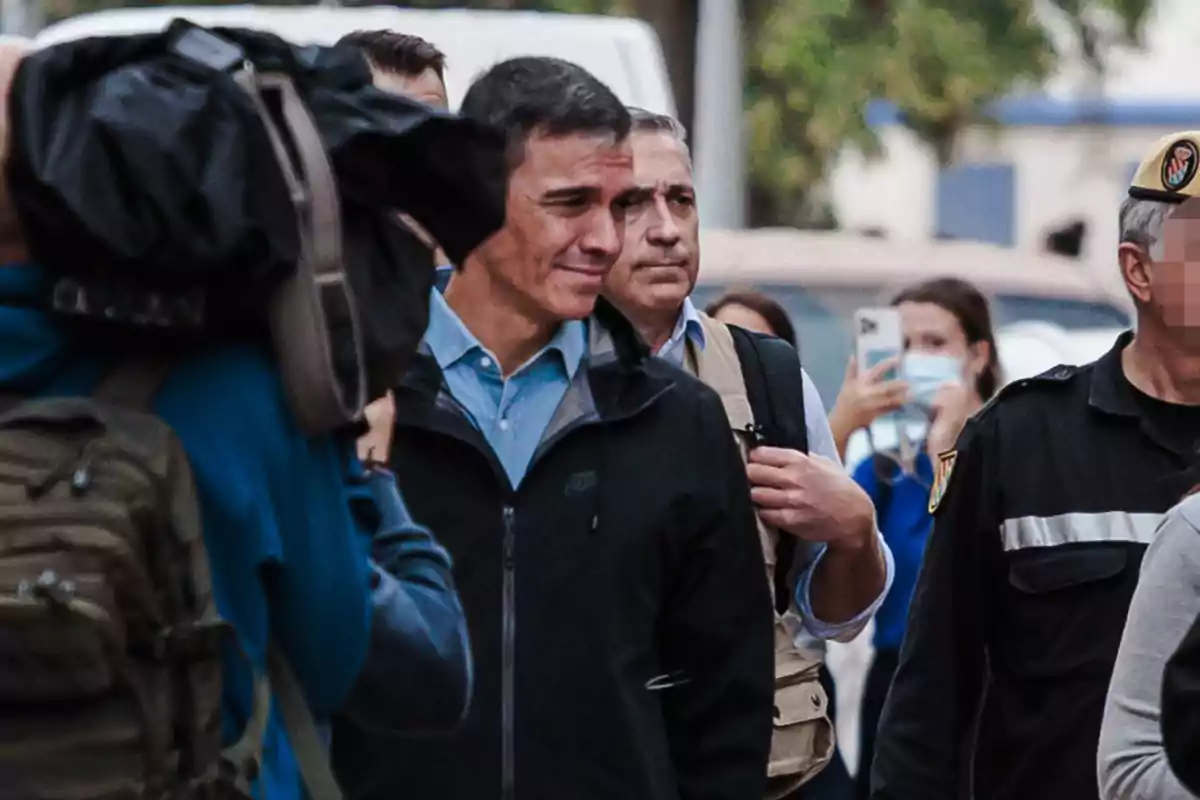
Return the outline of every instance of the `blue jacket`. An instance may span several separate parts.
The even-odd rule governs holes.
[[[272,364],[256,347],[245,345],[194,353],[168,376],[155,399],[155,411],[175,430],[188,454],[201,504],[217,609],[234,627],[247,658],[261,669],[271,636],[278,641],[304,687],[315,716],[325,718],[351,698],[350,712],[363,711],[361,697],[371,693],[374,713],[366,721],[386,719],[392,728],[419,725],[452,726],[463,714],[469,678],[465,628],[446,556],[425,530],[412,525],[395,488],[382,479],[364,477],[348,442],[304,437],[293,423]],[[90,392],[117,355],[69,333],[29,301],[45,296],[41,271],[25,264],[0,267],[0,387],[35,394],[70,395]],[[273,714],[264,742],[260,793],[274,800],[302,798],[296,764],[277,714]],[[236,738],[250,712],[250,667],[231,647],[225,663],[224,722],[226,739]],[[370,646],[383,648],[393,678],[385,683],[360,673]],[[374,530],[382,532],[375,548],[397,577],[380,574],[369,559]],[[363,501],[372,496],[391,500],[372,515]],[[350,510],[358,497],[358,521]]]

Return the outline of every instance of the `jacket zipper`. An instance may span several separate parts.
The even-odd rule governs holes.
[[[514,796],[514,715],[515,688],[514,679],[515,657],[515,582],[514,529],[515,511],[513,506],[507,504],[503,509],[504,532],[503,537],[504,560],[503,564],[502,673],[502,800],[511,800]]]
[[[515,737],[514,733],[515,691],[514,673],[515,660],[515,510],[511,499],[502,509],[504,530],[503,537],[502,682],[502,773],[501,800],[513,800],[515,777]],[[423,426],[417,426],[466,443],[485,455],[501,483],[508,485],[507,476],[491,449],[479,438]],[[526,475],[530,473],[546,452],[575,430],[598,422],[593,419],[581,419],[567,426],[541,445],[531,459]],[[464,406],[448,394],[449,406],[442,406],[439,394],[439,406],[462,419],[477,433],[478,428]],[[611,420],[627,419],[641,412],[667,390],[663,389],[631,412]],[[593,530],[598,521],[593,519]]]

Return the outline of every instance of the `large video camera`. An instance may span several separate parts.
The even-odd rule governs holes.
[[[238,29],[206,29],[179,19],[159,34],[91,38],[55,45],[28,55],[17,72],[9,105],[11,139],[7,163],[7,184],[32,256],[54,277],[47,302],[76,321],[172,347],[201,341],[262,335],[270,338],[300,425],[315,434],[344,424],[403,372],[425,329],[435,266],[428,247],[396,218],[401,211],[418,220],[456,264],[504,222],[504,133],[375,89],[367,62],[353,47],[296,46],[270,34]]]

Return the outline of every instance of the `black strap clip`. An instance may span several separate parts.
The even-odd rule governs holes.
[[[745,437],[747,448],[751,450],[767,444],[764,425],[756,423],[748,423],[742,431]]]

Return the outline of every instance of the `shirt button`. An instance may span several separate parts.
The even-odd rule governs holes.
[[[507,431],[509,427],[509,423],[507,419],[499,419],[498,426],[501,431]]]
[[[481,367],[485,369],[489,369],[492,365],[492,361],[489,357],[485,356],[481,358],[479,363]]]

